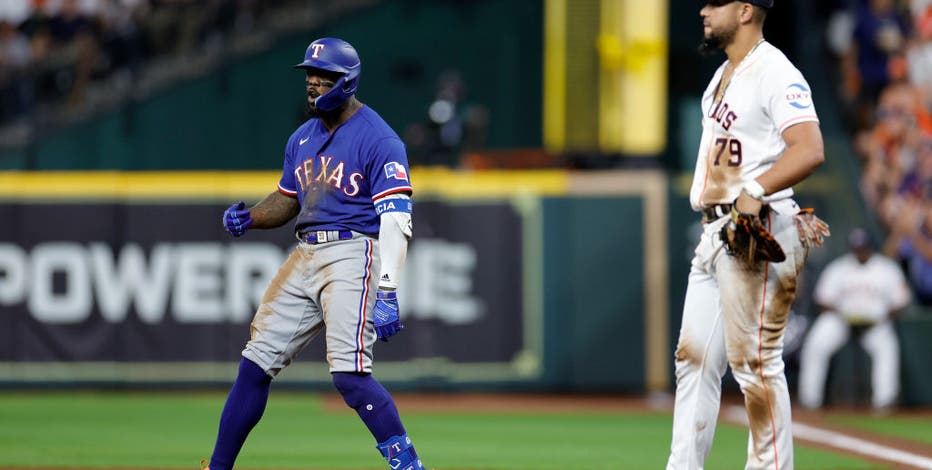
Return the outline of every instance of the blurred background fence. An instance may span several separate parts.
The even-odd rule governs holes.
[[[380,113],[406,141],[416,193],[415,235],[402,285],[401,304],[408,328],[399,339],[376,347],[376,374],[396,387],[415,389],[491,389],[600,392],[670,391],[673,355],[690,256],[700,225],[686,198],[699,134],[698,97],[720,59],[701,59],[694,51],[701,32],[697,5],[625,0],[268,1],[16,1],[1,8],[0,115],[0,386],[203,386],[229,383],[257,301],[294,240],[288,229],[258,232],[231,243],[218,222],[224,207],[239,198],[254,202],[275,188],[287,136],[304,120],[302,75],[290,69],[313,38],[336,35],[354,44],[364,61],[359,98]],[[794,382],[798,343],[815,311],[808,298],[816,276],[828,261],[845,251],[844,238],[850,228],[864,225],[882,241],[901,236],[896,214],[922,219],[929,209],[927,191],[913,198],[897,186],[914,172],[922,185],[932,181],[920,143],[932,134],[919,118],[911,121],[917,137],[894,142],[905,150],[882,156],[897,174],[877,176],[870,140],[890,135],[872,108],[881,97],[844,86],[867,75],[850,67],[857,22],[867,3],[785,1],[771,12],[766,33],[799,66],[812,84],[826,142],[827,163],[797,191],[800,202],[823,213],[837,235],[812,255],[794,311],[799,320],[787,335],[787,371]],[[915,287],[917,301],[898,322],[903,362],[903,404],[932,403],[932,375],[928,371],[932,317],[923,303],[923,279],[910,259],[900,258]],[[928,112],[927,76],[894,72],[927,49],[927,10],[890,3],[906,25],[900,46],[887,52],[892,75],[881,86],[911,86],[922,96],[910,113]],[[330,387],[319,340],[279,380],[297,387]],[[834,364],[833,383],[843,383],[855,352],[848,349]],[[835,399],[851,398],[842,386]],[[924,70],[918,58],[909,70]],[[924,234],[932,239],[932,217]]]

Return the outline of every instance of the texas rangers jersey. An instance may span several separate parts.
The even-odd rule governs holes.
[[[373,235],[379,233],[379,221],[372,201],[393,193],[412,192],[408,174],[408,164],[404,144],[397,135],[377,113],[364,105],[354,114],[331,133],[318,118],[312,118],[299,127],[290,137],[286,146],[283,173],[279,183],[279,191],[298,199],[301,209],[296,221],[296,231],[320,230],[350,230]]]
[[[737,65],[730,80],[720,85],[727,61],[720,66],[704,93],[702,100],[702,133],[695,172],[690,194],[690,201],[694,210],[717,204],[731,203],[738,197],[745,182],[766,172],[779,158],[786,148],[781,134],[794,124],[811,121],[818,122],[809,86],[800,72],[781,51],[767,42],[761,42]],[[767,196],[764,201],[771,202],[789,198],[793,193],[791,187]]]
[[[889,312],[907,306],[910,301],[911,293],[909,286],[899,266],[891,259],[874,253],[865,264],[860,264],[853,254],[850,253],[833,261],[826,266],[817,283],[813,298],[820,304],[830,307],[850,321],[859,323],[863,322],[872,323],[884,320]]]

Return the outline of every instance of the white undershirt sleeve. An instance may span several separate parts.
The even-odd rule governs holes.
[[[412,220],[411,213],[392,211],[382,213],[380,217],[380,224],[379,237],[381,270],[379,282],[379,288],[383,290],[397,290],[399,278],[405,262],[408,242],[412,235]],[[411,198],[404,194],[394,194],[376,200],[375,204],[392,199],[403,199],[405,203]]]

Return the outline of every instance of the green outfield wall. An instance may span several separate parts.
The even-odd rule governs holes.
[[[666,232],[666,178],[658,172],[567,173],[563,171],[463,173],[415,168],[411,175],[416,187],[415,236],[410,248],[401,295],[407,334],[377,348],[377,373],[387,381],[418,388],[516,387],[537,389],[638,391],[668,387],[670,346],[667,322]],[[233,242],[216,221],[228,201],[241,197],[253,202],[276,187],[278,172],[228,173],[0,172],[0,218],[13,222],[0,238],[0,298],[7,326],[0,333],[0,382],[12,386],[30,384],[129,384],[151,386],[226,383],[248,333],[248,323],[266,285],[295,242],[289,230],[255,231]],[[279,381],[296,386],[323,386],[329,383],[322,342],[312,344]]]
[[[399,388],[436,390],[497,389],[598,392],[672,391],[672,360],[692,246],[700,228],[677,181],[653,170],[582,172],[548,171],[455,172],[450,170],[415,168],[415,236],[411,245],[400,297],[407,328],[402,336],[376,348],[376,374]],[[0,219],[9,223],[0,234],[0,303],[5,323],[0,332],[0,385],[8,387],[109,385],[155,387],[227,384],[233,377],[250,319],[266,285],[295,242],[289,230],[255,231],[234,241],[223,232],[218,216],[232,200],[256,201],[275,188],[278,171],[250,172],[0,172]],[[931,398],[928,369],[930,316],[907,316],[897,321],[903,349],[903,402],[928,405]],[[330,387],[322,342],[314,342],[277,381],[293,387]],[[844,355],[832,366],[838,381],[864,371]],[[810,261],[816,271],[838,248],[834,241]],[[809,316],[805,289],[800,289],[795,314]],[[795,351],[788,345],[786,358],[791,385],[795,378]],[[820,198],[800,196],[820,207]]]

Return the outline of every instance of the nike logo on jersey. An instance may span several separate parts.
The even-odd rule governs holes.
[[[310,139],[310,137],[306,137],[306,138],[300,140],[299,142],[299,146],[302,145]]]

